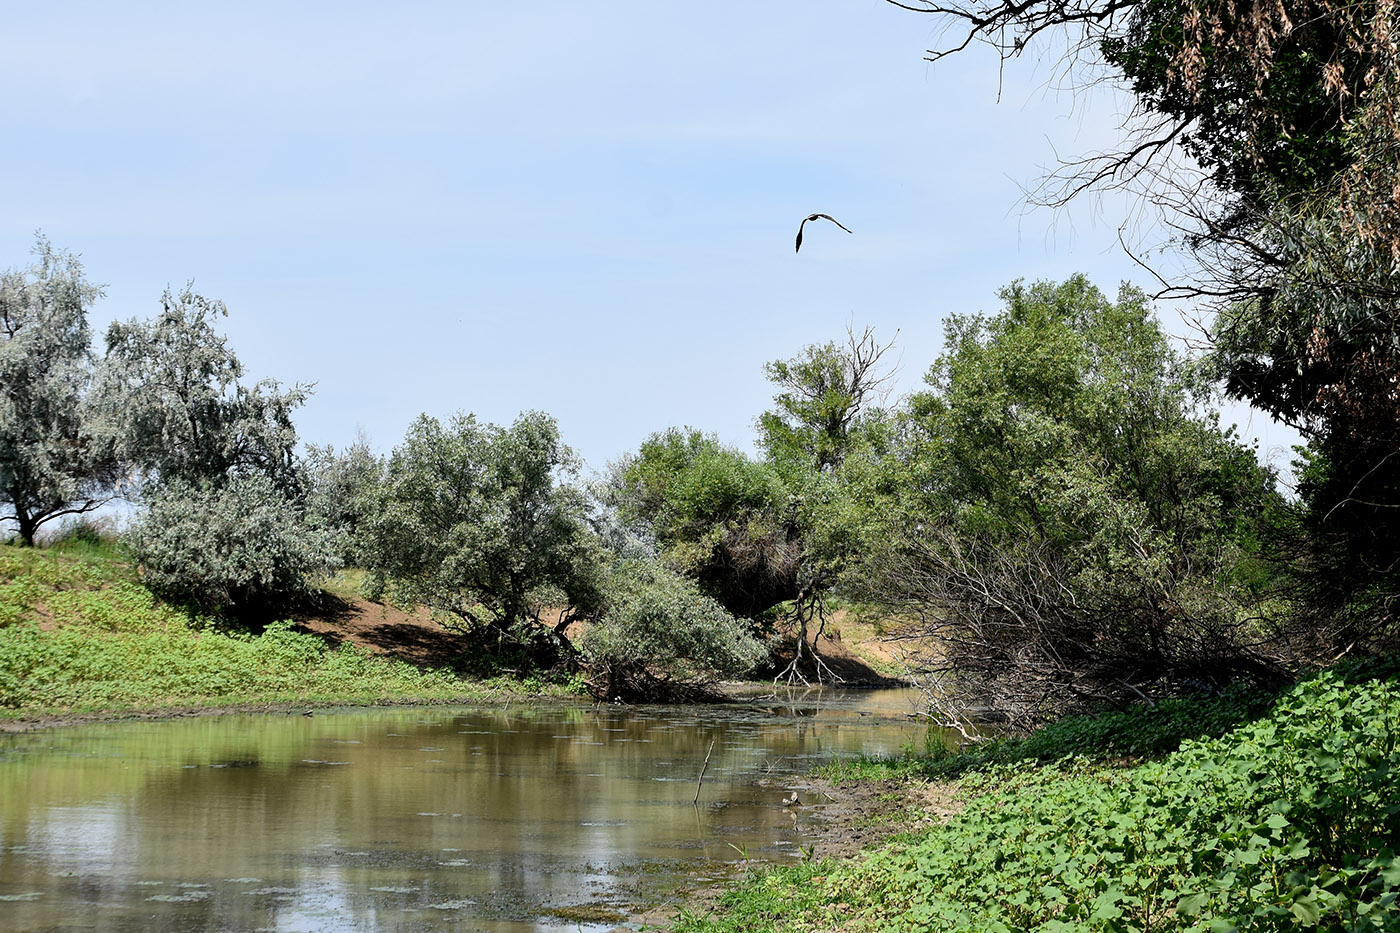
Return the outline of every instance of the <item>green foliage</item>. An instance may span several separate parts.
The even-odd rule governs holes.
[[[588,669],[592,693],[602,698],[663,699],[693,695],[718,678],[742,676],[765,659],[768,652],[743,624],[691,582],[654,561],[622,560],[614,566],[608,594],[609,607],[603,616],[588,626],[578,646]]]
[[[1290,592],[1295,652],[1319,664],[1345,650],[1390,650],[1398,637],[1400,476],[1393,458],[1400,445],[1400,333],[1395,312],[1400,293],[1400,203],[1394,183],[1400,168],[1400,13],[1392,2],[1317,0],[1240,4],[1230,0],[1079,0],[1073,3],[1003,0],[934,0],[909,7],[947,16],[967,31],[934,58],[985,41],[1010,60],[1062,29],[1070,56],[1099,51],[1108,69],[1065,67],[1065,74],[1117,81],[1136,99],[1121,144],[1102,154],[1063,160],[1036,197],[1055,206],[1098,186],[1133,189],[1162,211],[1191,261],[1158,266],[1166,294],[1203,300],[1198,312],[1211,326],[1213,369],[1228,393],[1298,430],[1316,464],[1299,491],[1298,518],[1277,523],[1261,538],[1285,573],[1297,575]]]
[[[523,413],[509,429],[478,423],[473,415],[458,415],[446,426],[424,414],[410,429],[403,444],[392,453],[367,523],[363,553],[372,591],[388,593],[398,600],[421,603],[450,615],[468,630],[487,629],[511,645],[536,645],[548,653],[557,649],[572,618],[594,614],[601,602],[601,547],[587,524],[588,504],[582,490],[557,478],[575,474],[578,466],[570,449],[561,442],[555,420],[540,412]],[[541,615],[547,607],[568,609],[554,625],[546,626]]]
[[[17,523],[20,541],[33,545],[38,528],[51,520],[92,510],[110,498],[117,473],[108,438],[91,411],[90,385],[93,367],[86,313],[101,292],[85,280],[78,258],[54,248],[40,235],[33,251],[37,259],[28,269],[0,273],[0,420],[0,521]]]
[[[1309,925],[1331,930],[1394,930],[1400,874],[1393,847],[1400,825],[1400,783],[1392,778],[1400,759],[1400,688],[1394,680],[1349,684],[1333,673],[1303,683],[1283,697],[1271,714],[1215,740],[1188,743],[1169,757],[1128,771],[1094,769],[1069,761],[1053,768],[1001,768],[963,781],[968,807],[949,822],[848,866],[804,865],[770,871],[725,900],[724,916],[678,924],[678,933],[841,924],[845,930],[889,929],[943,931],[1025,930],[1287,930]]]
[[[1205,258],[1216,317],[1210,335],[1214,369],[1229,394],[1296,428],[1309,444],[1316,464],[1299,487],[1301,521],[1269,543],[1300,580],[1293,595],[1300,627],[1322,628],[1310,633],[1314,658],[1327,658],[1348,645],[1379,647],[1394,644],[1400,538],[1395,533],[1400,477],[1391,459],[1400,442],[1400,411],[1394,390],[1400,371],[1400,330],[1394,309],[1400,292],[1400,206],[1393,183],[1400,166],[1400,84],[1392,4],[1295,0],[1266,9],[1195,0],[1145,0],[1132,4],[1127,33],[1103,44],[1109,62],[1123,69],[1143,109],[1183,129],[1182,139],[1225,195],[1188,242]]]
[[[449,671],[421,672],[405,662],[376,657],[351,644],[332,650],[317,636],[294,630],[290,621],[271,623],[261,634],[215,632],[200,628],[141,629],[93,637],[93,631],[71,626],[46,632],[29,623],[17,625],[0,644],[0,705],[23,714],[223,703],[327,700],[348,702],[415,697],[426,699],[469,696],[476,690]]]
[[[886,412],[870,403],[882,400],[883,388],[893,374],[881,371],[880,360],[893,344],[879,345],[868,327],[859,338],[852,330],[844,347],[833,342],[807,346],[798,357],[764,364],[765,376],[780,390],[774,398],[775,408],[759,416],[760,443],[772,462],[798,460],[823,472],[840,466],[854,447],[878,442],[889,426]]]
[[[343,564],[352,565],[361,563],[360,544],[385,468],[384,459],[373,454],[368,440],[362,436],[338,454],[330,444],[320,447],[309,444],[301,469],[302,480],[306,487],[307,523],[309,527],[335,533],[344,542],[339,555]]]
[[[1394,389],[1400,366],[1400,321],[1394,312],[1400,281],[1391,253],[1345,231],[1336,206],[1321,205],[1279,223],[1289,231],[1273,237],[1269,248],[1288,261],[1286,268],[1269,276],[1270,295],[1235,302],[1220,312],[1212,330],[1211,366],[1233,396],[1244,399],[1297,428],[1309,442],[1298,471],[1299,521],[1271,542],[1302,584],[1295,594],[1303,627],[1312,630],[1318,654],[1329,658],[1348,644],[1383,645],[1400,633],[1394,607],[1400,596],[1400,580],[1394,570],[1400,560],[1400,537],[1393,532],[1396,509],[1400,507],[1400,473],[1391,461],[1400,442],[1400,411]]]
[[[102,401],[117,438],[122,459],[153,474],[157,482],[216,483],[232,473],[259,473],[289,492],[297,490],[294,455],[297,438],[290,414],[305,401],[309,390],[301,385],[283,392],[275,381],[265,380],[251,387],[239,383],[244,368],[215,327],[217,319],[228,315],[224,303],[198,295],[188,288],[176,296],[168,291],[162,297],[162,313],[150,321],[113,322],[107,333],[107,350],[102,369]]]
[[[701,587],[733,614],[751,618],[776,605],[799,596],[802,551],[794,498],[781,473],[770,464],[760,463],[698,431],[672,429],[650,436],[635,457],[623,464],[613,496],[620,514],[626,521],[643,523],[651,530],[666,560],[698,581]]]
[[[178,480],[168,482],[147,498],[145,515],[133,527],[126,542],[143,571],[144,582],[156,593],[212,611],[227,607],[244,612],[288,605],[310,594],[312,582],[337,567],[340,539],[332,532],[311,529],[306,525],[299,506],[264,475],[235,475],[219,484],[188,485]]]
[[[948,780],[1002,766],[1026,763],[1050,764],[1071,757],[1109,763],[1157,758],[1178,750],[1184,742],[1219,737],[1271,710],[1277,695],[1239,684],[1220,695],[1200,695],[1166,699],[1154,705],[1139,704],[1123,710],[1103,710],[1093,714],[1068,716],[1045,725],[1023,738],[1009,737],[977,743],[956,752],[944,745],[922,754],[910,753],[897,758],[864,758],[846,762],[833,762],[827,772],[833,779],[868,780],[884,777],[917,776],[932,780]]]
[[[796,652],[784,675],[805,679],[805,669],[823,678],[828,674],[809,642],[809,623],[822,618],[826,598],[873,524],[869,501],[851,495],[878,452],[889,450],[894,426],[888,413],[877,407],[890,374],[881,370],[880,360],[891,344],[879,345],[868,328],[860,336],[849,331],[847,344],[809,345],[796,357],[766,364],[765,373],[778,389],[773,408],[759,418],[760,444],[767,456],[758,462],[698,431],[673,429],[650,436],[637,455],[616,466],[605,500],[635,540],[654,539],[664,560],[692,578],[732,614],[756,619],[779,612],[793,625]]]
[[[1294,26],[1276,40],[1267,72],[1232,45],[1261,26],[1261,18],[1233,6],[1217,5],[1208,14],[1219,18],[1212,25],[1230,39],[1203,45],[1189,81],[1182,78],[1183,51],[1196,37],[1186,24],[1193,13],[1200,18],[1202,4],[1176,0],[1144,0],[1133,4],[1124,33],[1103,40],[1104,58],[1123,73],[1142,109],[1169,116],[1187,127],[1182,137],[1183,145],[1224,191],[1254,199],[1269,191],[1308,189],[1328,182],[1345,163],[1343,102],[1324,79],[1328,64],[1352,55],[1343,36],[1324,18],[1294,9]]]
[[[987,772],[999,767],[1029,763],[1049,765],[1069,757],[1110,764],[1157,758],[1178,750],[1184,742],[1223,736],[1231,730],[1270,711],[1277,695],[1239,684],[1220,695],[1199,695],[1167,699],[1153,705],[1141,704],[1122,710],[1103,710],[1093,714],[1068,716],[1042,726],[1027,736],[991,739],[962,747],[953,744],[950,733],[931,725],[922,751],[911,747],[898,757],[869,757],[834,760],[817,772],[831,780],[843,782],[911,778],[940,781],[953,780],[972,772]]]
[[[108,330],[100,397],[117,436],[118,454],[147,478],[141,493],[147,509],[130,534],[131,549],[154,591],[210,610],[226,607],[240,612],[284,605],[307,593],[311,578],[335,568],[344,545],[331,531],[306,523],[305,495],[294,454],[297,437],[290,415],[308,396],[305,386],[284,391],[271,379],[250,387],[241,384],[242,366],[214,324],[228,312],[223,304],[186,290],[177,295],[164,293],[161,314],[150,321],[114,322]]]
[[[49,549],[71,555],[115,558],[119,556],[121,544],[113,521],[84,516],[76,520],[65,522],[56,533],[46,538],[44,544]]]
[[[0,546],[0,715],[30,717],[38,714],[188,705],[318,701],[361,702],[415,698],[426,700],[479,696],[484,690],[447,670],[422,672],[404,662],[373,656],[350,644],[331,650],[320,638],[298,630],[288,621],[276,621],[259,634],[224,627],[217,618],[160,601],[136,579],[130,567],[104,553],[83,549],[34,549]]]
[[[1006,308],[994,317],[952,317],[947,351],[926,377],[932,389],[911,398],[906,453],[889,465],[897,479],[885,547],[876,551],[869,570],[876,595],[925,621],[926,631],[939,639],[939,664],[957,675],[957,689],[1032,722],[1077,707],[1218,684],[1267,672],[1267,665],[1244,647],[1269,634],[1246,610],[1256,599],[1253,554],[1257,532],[1277,498],[1252,453],[1195,406],[1203,391],[1192,369],[1171,350],[1142,293],[1126,286],[1112,302],[1080,276],[1059,284],[1014,285],[1001,293]]]

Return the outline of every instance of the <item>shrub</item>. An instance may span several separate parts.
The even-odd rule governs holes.
[[[129,544],[147,585],[156,593],[208,609],[250,609],[286,604],[309,593],[308,580],[336,568],[336,542],[333,534],[306,528],[301,508],[285,496],[270,479],[260,475],[234,476],[217,488],[173,482],[149,500],[147,513],[129,535]]]
[[[612,575],[609,610],[599,621],[589,627],[579,644],[590,673],[590,691],[603,698],[666,698],[698,693],[721,677],[742,675],[762,661],[767,653],[761,643],[749,633],[748,627],[692,582],[651,561],[619,561]]]
[[[566,480],[578,472],[578,459],[561,440],[556,421],[545,413],[525,412],[508,428],[478,422],[473,414],[458,414],[446,425],[424,414],[411,426],[403,444],[393,451],[365,515],[360,553],[368,573],[367,593],[406,603],[419,602],[444,615],[464,632],[493,641],[499,648],[524,651],[534,665],[547,666],[570,654],[565,632],[573,620],[595,614],[599,599],[601,546],[587,523],[589,507],[583,492]],[[567,607],[557,619],[545,620],[545,607]]]
[[[1204,404],[1208,393],[1193,365],[1174,350],[1142,292],[1125,286],[1113,302],[1080,275],[1061,283],[1015,284],[1001,293],[1006,308],[994,317],[954,317],[948,325],[948,349],[926,376],[931,388],[910,398],[906,455],[893,473],[904,509],[889,512],[889,533],[868,556],[867,586],[899,616],[914,620],[928,650],[917,662],[925,687],[946,723],[966,726],[982,707],[993,707],[1020,729],[1093,708],[1223,688],[1238,680],[1270,685],[1281,681],[1293,655],[1279,644],[1258,544],[1281,506],[1271,475]]]

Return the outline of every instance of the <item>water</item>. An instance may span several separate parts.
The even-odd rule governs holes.
[[[612,929],[629,911],[687,880],[717,876],[742,856],[778,860],[799,858],[815,816],[781,807],[792,777],[837,755],[890,754],[923,732],[907,718],[914,700],[906,691],[823,692],[721,707],[514,706],[503,708],[374,709],[300,715],[223,716],[160,722],[95,725],[0,737],[0,930],[386,930],[592,931]],[[692,805],[703,760],[713,745],[698,806]]]

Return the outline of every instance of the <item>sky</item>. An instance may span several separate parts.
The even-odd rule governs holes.
[[[977,47],[932,65],[923,56],[940,38],[939,22],[876,0],[683,3],[540,3],[24,4],[8,11],[6,54],[1,56],[0,269],[27,266],[36,232],[81,257],[89,280],[105,287],[91,320],[98,336],[110,321],[158,314],[162,291],[186,286],[228,304],[227,333],[250,378],[315,384],[297,420],[303,442],[345,447],[361,432],[387,454],[417,416],[468,412],[500,425],[533,408],[557,417],[563,437],[595,470],[669,426],[694,426],[751,451],[755,421],[774,395],[762,365],[870,325],[900,359],[897,392],[915,391],[941,348],[946,315],[998,310],[997,290],[1018,278],[1060,280],[1081,271],[1111,295],[1122,281],[1154,285],[1118,242],[1133,205],[1110,197],[1059,211],[1026,208],[1023,194],[1058,157],[1110,147],[1129,102],[1104,88],[1087,97],[1058,90],[1054,55],[1002,67],[992,50]],[[1237,407],[1229,415],[1266,452],[1295,442],[1265,417]],[[1186,336],[1191,309],[1165,302],[1158,311],[1170,331]],[[800,254],[793,241],[802,217],[827,212],[853,231],[809,223]],[[1155,231],[1136,225],[1132,235],[1151,243]]]

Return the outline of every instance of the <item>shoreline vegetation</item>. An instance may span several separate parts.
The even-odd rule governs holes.
[[[816,849],[804,863],[757,867],[718,896],[698,898],[676,911],[673,933],[775,933],[779,931],[1072,931],[1400,930],[1400,863],[1394,847],[1400,831],[1400,690],[1395,659],[1343,665],[1310,675],[1277,693],[1178,701],[1173,708],[1137,709],[1094,717],[1067,717],[1021,740],[999,741],[958,754],[939,751],[895,759],[834,763],[819,774],[837,788],[867,788],[856,797],[888,801],[858,817],[874,830],[873,844],[854,857],[831,857]]]
[[[232,712],[296,712],[331,706],[469,703],[530,697],[570,696],[577,692],[569,681],[497,676],[465,677],[448,666],[406,651],[409,658],[343,637],[316,632],[291,619],[277,619],[258,626],[167,603],[150,593],[109,541],[78,540],[41,548],[3,546],[0,554],[0,730],[11,731],[94,721],[163,718]],[[345,615],[346,600],[327,594]]]
[[[44,547],[0,547],[0,733],[86,723],[236,713],[298,713],[328,707],[468,704],[528,700],[589,700],[579,673],[493,670],[469,658],[470,640],[433,622],[427,612],[360,600],[355,574],[331,580],[318,610],[257,625],[169,603],[150,593],[111,540],[81,536]],[[894,685],[892,661],[859,658],[840,645],[841,656],[832,658],[864,685]]]

